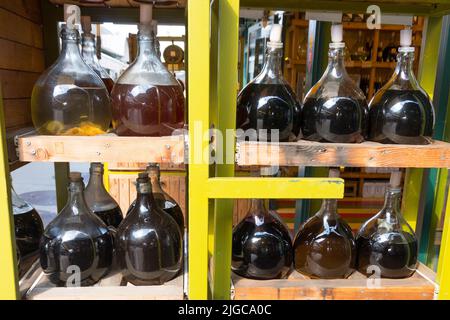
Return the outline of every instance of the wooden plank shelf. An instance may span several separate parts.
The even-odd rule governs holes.
[[[49,281],[49,279],[36,264],[34,268],[26,277],[22,286],[21,291],[23,298],[27,300],[184,300],[183,277],[182,275],[162,285],[156,286],[135,286],[124,281],[120,273],[116,271],[112,272],[93,286],[89,287],[79,287],[73,288],[57,287]]]
[[[296,142],[273,143],[238,141],[236,149],[237,155],[237,164],[241,166],[257,165],[262,166],[270,166],[274,165],[285,166],[338,167],[389,167],[412,168],[450,168],[450,143],[439,141],[435,141],[428,145],[401,145],[383,144],[371,142],[365,142],[358,144],[330,143],[323,143],[301,140]]]
[[[184,162],[185,137],[182,135],[163,137],[119,137],[115,135],[110,134],[106,135],[96,136],[91,137],[83,136],[44,136],[38,135],[19,137],[18,144],[19,157],[21,161],[33,162],[137,162],[147,163],[152,162],[180,164]]]
[[[288,279],[280,280],[253,280],[240,277],[233,274],[232,276],[234,287],[232,291],[235,300],[347,300],[389,300],[393,299],[406,300],[431,300],[435,298],[436,285],[434,272],[420,263],[418,270],[410,278],[402,279],[381,279],[378,286],[374,283],[374,279],[368,279],[363,275],[357,272],[353,273],[348,279],[334,279],[330,280],[314,279],[309,278],[295,271],[290,275]]]

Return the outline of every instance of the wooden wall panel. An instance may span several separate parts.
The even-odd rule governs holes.
[[[40,7],[40,1],[36,0],[9,0],[0,2],[0,82],[3,92],[4,104],[5,122],[7,131],[11,133],[18,129],[32,126],[30,107],[30,100],[33,87],[40,74],[45,70],[43,43],[42,22]]]

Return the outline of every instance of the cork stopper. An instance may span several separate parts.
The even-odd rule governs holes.
[[[159,176],[160,172],[160,167],[158,163],[149,163],[146,169],[147,172],[151,174],[155,174]]]
[[[338,168],[331,168],[329,171],[329,177],[332,178],[339,178],[340,176],[340,172]]]
[[[81,173],[79,172],[70,172],[69,177],[70,182],[79,182],[83,180],[82,177]]]
[[[147,4],[141,3],[140,6],[140,24],[149,25],[151,24],[152,20],[153,9],[153,5],[151,4]]]
[[[392,188],[396,189],[401,188],[402,174],[402,172],[400,171],[395,171],[391,173],[389,185]]]
[[[91,22],[91,17],[89,16],[81,16],[81,24],[83,32],[87,34],[90,33],[91,33],[92,29]]]

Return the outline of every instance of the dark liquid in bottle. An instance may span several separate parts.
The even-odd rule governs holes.
[[[179,227],[182,234],[184,233],[184,217],[181,209],[177,203],[169,200],[161,193],[153,193],[154,198],[156,203],[158,207],[171,216],[176,222]],[[128,210],[126,215],[128,216],[133,209],[135,208],[136,204],[136,199],[130,206]]]
[[[327,279],[340,278],[346,278],[352,273],[355,267],[356,259],[356,247],[352,232],[349,226],[339,220],[334,220],[328,219],[326,224],[323,223],[322,218],[312,217],[298,233],[294,242],[295,258],[295,269],[300,272],[312,277]]]
[[[119,207],[115,207],[115,208],[109,210],[101,211],[94,211],[95,214],[108,226],[112,226],[116,228],[119,226],[123,219],[122,211]]]
[[[19,275],[20,276],[24,274],[39,256],[39,243],[44,230],[42,222],[39,215],[35,209],[31,209],[33,210],[19,214],[14,214],[14,219],[16,243],[18,252],[20,252]]]
[[[411,276],[416,269],[417,263],[417,249],[418,251],[417,240],[411,234],[404,232],[392,232],[390,233],[378,234],[369,239],[360,236],[356,241],[358,250],[358,269],[362,274],[371,275],[375,270],[368,270],[368,267],[373,266],[380,267],[381,277],[392,278],[403,278]]]
[[[377,142],[391,144],[417,144],[421,145],[430,143],[433,132],[434,121],[433,108],[427,96],[420,91],[416,90],[386,90],[383,95],[371,104],[369,113],[370,117],[370,126],[369,139]]]
[[[80,286],[87,286],[93,285],[109,272],[113,258],[113,240],[109,233],[93,238],[82,231],[74,229],[60,234],[54,238],[50,238],[44,235],[41,242],[40,256],[40,260],[43,271],[48,275],[51,282],[60,286],[77,286],[72,282],[75,277],[74,274],[78,269],[80,272]]]
[[[291,270],[293,258],[292,244],[290,236],[280,222],[272,219],[259,226],[256,225],[253,217],[249,217],[238,224],[233,231],[232,254],[232,270],[237,274],[243,277],[262,280],[267,279],[285,278]]]
[[[368,108],[365,100],[357,100],[346,97],[337,97],[328,99],[321,99],[307,98],[302,109],[301,120],[301,127],[304,139],[314,141],[340,143],[358,143],[363,141],[367,135],[368,119]]]
[[[160,285],[175,278],[179,273],[182,263],[182,241],[181,234],[178,229],[177,225],[162,215],[152,215],[151,224],[146,225],[139,222],[137,219],[139,212],[135,209],[121,226],[118,233],[123,235],[123,230],[126,230],[126,236],[122,235],[118,240],[117,255],[120,267],[125,280],[135,285]]]
[[[113,126],[116,132],[120,136],[170,136],[175,129],[180,129],[184,127],[185,119],[185,101],[181,86],[165,86],[116,84],[111,94],[112,99],[113,119]]]
[[[288,141],[291,134],[297,136],[299,132],[298,115],[300,107],[295,95],[292,91],[289,86],[278,84],[257,84],[251,83],[242,90],[238,97],[237,104],[237,128],[245,130],[252,129],[256,130],[257,140],[272,141],[276,142],[276,138],[271,136],[271,129],[279,129],[279,141]],[[265,129],[268,133],[259,132],[260,129]],[[248,140],[248,136],[244,139]]]
[[[112,90],[114,86],[114,81],[110,78],[101,78],[106,87],[109,94],[111,94]]]

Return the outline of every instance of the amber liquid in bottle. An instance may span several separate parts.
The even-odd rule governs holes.
[[[295,259],[294,265],[296,270],[309,276],[322,279],[345,278],[349,276],[354,270],[356,259],[356,247],[354,238],[351,230],[349,226],[337,213],[337,200],[324,200],[322,207],[318,213],[304,223],[298,232],[294,241]]]
[[[292,242],[289,232],[283,224],[265,209],[262,200],[253,198],[250,210],[246,217],[234,228],[232,240],[232,270],[237,274],[246,278],[259,279],[270,279],[285,278],[289,273],[292,267],[293,254],[292,247]]]
[[[162,85],[140,85],[116,84],[114,88],[114,92],[112,96],[113,104],[114,125],[116,132],[119,136],[167,136],[171,135],[173,131],[184,127],[184,96],[180,86]]]

